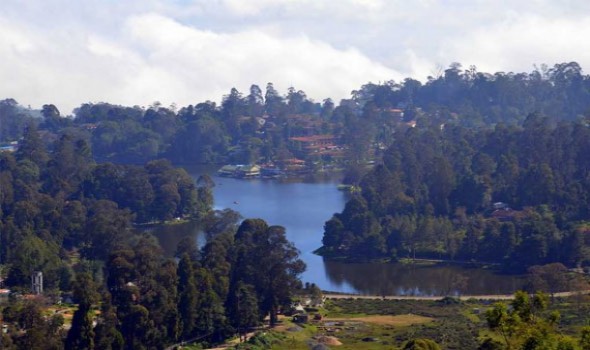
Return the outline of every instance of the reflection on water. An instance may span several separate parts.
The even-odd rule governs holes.
[[[304,181],[242,180],[214,176],[215,167],[206,168],[188,168],[187,170],[195,179],[204,172],[212,175],[216,185],[214,189],[215,207],[219,209],[228,208],[238,211],[246,218],[262,218],[272,225],[283,225],[287,230],[287,236],[301,252],[301,257],[308,266],[301,279],[305,282],[312,282],[325,290],[352,293],[386,295],[452,295],[463,294],[474,295],[511,293],[521,287],[521,281],[516,277],[497,275],[487,270],[462,268],[455,266],[442,266],[430,267],[396,264],[349,264],[326,261],[312,252],[321,246],[324,223],[335,213],[343,209],[346,199],[346,194],[337,190],[338,180],[333,178],[305,179]],[[194,236],[202,246],[205,237],[196,223],[187,223],[156,228],[154,232],[169,255],[173,254],[179,241],[186,236]]]
[[[329,261],[325,261],[326,275],[334,286],[348,285],[358,293],[376,295],[409,295],[428,296],[451,295],[509,294],[522,287],[522,279],[517,277],[500,275],[495,274],[491,271],[473,268],[466,268],[452,265],[425,266],[410,264],[389,264],[357,263],[351,264]]]

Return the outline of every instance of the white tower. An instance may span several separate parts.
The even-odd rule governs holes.
[[[37,295],[43,293],[43,275],[41,271],[36,271],[32,273],[31,278],[31,285],[32,293]]]

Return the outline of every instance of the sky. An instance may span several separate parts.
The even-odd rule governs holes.
[[[257,84],[263,89],[269,81],[284,95],[290,86],[302,90],[314,101],[349,99],[351,91],[369,82],[401,81],[408,76],[425,82],[428,76],[436,76],[453,62],[459,62],[466,68],[473,65],[481,72],[530,72],[537,66],[576,61],[585,69],[590,66],[590,1],[584,0],[337,0],[16,0],[3,0],[0,11],[0,98],[15,98],[21,105],[39,108],[44,104],[54,103],[64,116],[83,103],[106,102],[130,106],[148,106],[157,101],[166,106],[175,105],[180,107],[209,100],[218,102],[234,87],[246,95],[251,84]]]

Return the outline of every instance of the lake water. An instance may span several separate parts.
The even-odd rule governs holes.
[[[281,225],[286,228],[287,236],[301,252],[300,257],[308,265],[301,281],[314,283],[324,290],[350,293],[384,295],[458,295],[509,294],[522,287],[522,280],[513,276],[497,275],[487,270],[463,268],[456,266],[433,266],[427,267],[415,265],[364,263],[344,263],[327,261],[312,252],[321,246],[324,224],[334,213],[342,211],[347,199],[347,194],[337,190],[338,179],[316,179],[309,181],[284,181],[255,179],[243,180],[214,176],[214,168],[187,169],[196,179],[203,172],[209,173],[215,182],[214,195],[216,209],[230,208],[240,212],[244,218],[261,218],[271,225]],[[165,250],[170,253],[174,252],[177,242],[185,236],[193,236],[202,244],[206,239],[195,223],[188,223],[158,228],[155,232]]]

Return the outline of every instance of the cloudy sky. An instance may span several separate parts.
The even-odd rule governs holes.
[[[46,103],[53,103],[66,115],[82,103],[103,101],[118,104],[147,106],[155,101],[182,106],[209,100],[217,101],[234,86],[246,94],[251,83],[264,86],[271,81],[282,94],[290,86],[303,90],[314,100],[349,98],[351,91],[368,82],[397,81],[409,76],[422,80],[454,62],[461,62],[465,68],[473,64],[481,71],[530,72],[535,64],[577,61],[588,71],[590,62],[590,1],[584,0],[337,0],[2,0],[0,15],[0,98],[15,98],[19,103],[37,108]]]

